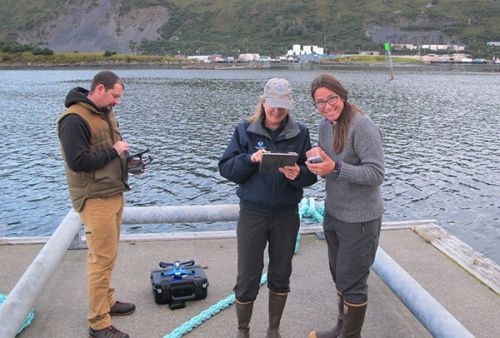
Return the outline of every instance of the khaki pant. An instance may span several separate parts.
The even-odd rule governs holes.
[[[112,324],[110,314],[109,316],[110,307],[116,302],[114,289],[110,287],[112,274],[118,252],[118,248],[124,203],[124,198],[122,193],[111,197],[90,199],[86,200],[83,210],[80,212],[80,216],[85,226],[88,249],[87,269],[88,305],[88,321],[91,328],[95,330],[99,330],[107,327]]]

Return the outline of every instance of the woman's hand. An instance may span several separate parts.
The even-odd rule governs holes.
[[[322,150],[323,149],[318,146],[315,146],[306,152],[306,157],[309,158],[317,156],[320,156]]]
[[[335,163],[322,149],[318,147],[314,147],[306,153],[306,157],[321,156],[323,161],[319,163],[311,163],[307,161],[305,163],[308,169],[313,173],[322,177],[323,177],[334,171]]]
[[[255,163],[260,163],[262,160],[262,156],[265,151],[266,153],[266,150],[265,149],[261,149],[256,152],[252,154],[251,159],[252,162]]]
[[[286,166],[278,169],[279,171],[280,172],[284,174],[286,178],[290,180],[294,180],[299,176],[300,172],[300,167],[296,164],[292,166]]]

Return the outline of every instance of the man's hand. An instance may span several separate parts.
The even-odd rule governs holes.
[[[113,147],[119,155],[120,155],[125,152],[128,151],[129,146],[128,143],[127,143],[123,141],[119,141],[115,143]]]

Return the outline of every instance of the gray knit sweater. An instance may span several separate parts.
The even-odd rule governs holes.
[[[383,208],[380,187],[384,179],[384,161],[381,136],[380,130],[366,114],[356,112],[349,126],[348,137],[343,150],[340,154],[336,154],[333,149],[334,124],[326,119],[322,120],[319,125],[319,146],[335,161],[343,161],[340,174],[331,173],[326,176],[326,191],[325,210],[334,217],[342,221],[350,223],[360,223],[376,219],[382,216]]]

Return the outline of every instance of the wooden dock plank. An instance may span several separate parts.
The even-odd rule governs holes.
[[[499,295],[500,291],[500,267],[494,262],[469,246],[453,235],[449,233],[444,229],[435,223],[427,223],[425,224],[416,224],[412,225],[411,229],[426,241],[435,247],[486,285]]]

